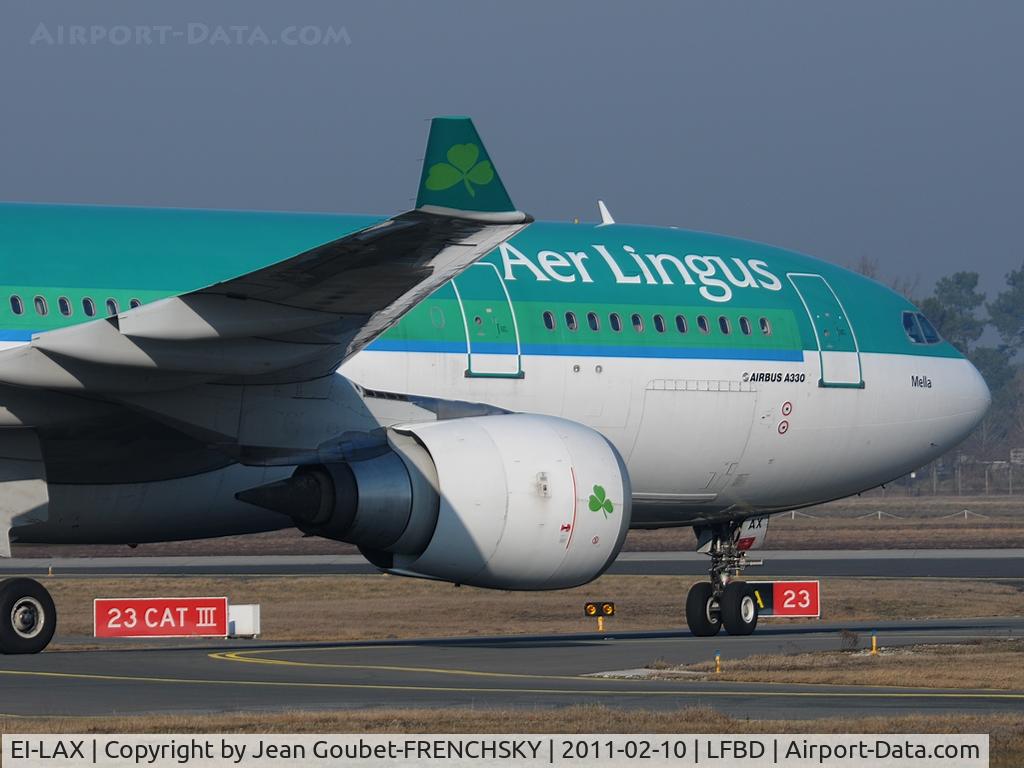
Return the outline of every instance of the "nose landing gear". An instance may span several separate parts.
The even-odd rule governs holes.
[[[746,550],[739,547],[738,543],[741,526],[735,522],[696,531],[702,543],[699,549],[712,557],[709,570],[710,582],[694,583],[688,594],[686,604],[686,617],[691,633],[700,637],[716,636],[723,626],[730,635],[751,635],[756,628],[758,620],[758,607],[752,588],[743,582],[733,580],[749,565],[761,564],[747,559]]]
[[[28,654],[41,652],[52,639],[56,626],[56,610],[52,599],[47,590],[36,581],[25,578],[16,578],[0,582],[0,654]]]

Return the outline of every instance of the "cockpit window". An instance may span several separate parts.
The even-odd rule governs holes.
[[[904,330],[912,342],[916,344],[925,344],[924,336],[921,330],[915,313],[909,312],[903,312],[902,318]]]
[[[941,342],[941,337],[937,331],[927,318],[922,313],[917,313],[917,318],[924,336],[926,343],[933,344]]]
[[[918,344],[936,344],[941,342],[941,337],[935,328],[923,314],[906,311],[902,313],[902,320],[904,329],[911,342]]]

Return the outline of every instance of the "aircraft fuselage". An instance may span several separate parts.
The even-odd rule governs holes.
[[[966,437],[984,414],[990,395],[978,372],[950,344],[933,336],[913,305],[884,286],[823,261],[762,244],[670,228],[536,222],[429,297],[339,371],[366,389],[485,403],[509,410],[562,416],[595,428],[609,438],[626,461],[634,492],[634,528],[684,524],[784,510],[846,496],[896,478],[932,460]],[[79,323],[243,274],[371,224],[374,217],[51,206],[4,205],[0,209],[0,348],[26,344],[34,333]],[[233,499],[233,492],[291,468],[245,468],[230,460],[164,465],[160,477],[118,471],[118,458],[94,478],[54,479],[49,514],[77,516],[78,530],[110,530],[96,540],[141,540],[199,536],[280,527],[274,515],[257,513]],[[0,389],[0,427],[33,428],[40,417],[18,391]],[[159,508],[160,526],[127,530],[140,511]],[[167,522],[168,497],[191,510],[178,526]],[[54,540],[51,525],[23,529],[21,540]]]

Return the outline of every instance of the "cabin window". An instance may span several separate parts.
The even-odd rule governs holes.
[[[95,303],[92,299],[87,297],[82,300],[83,310],[86,316],[91,317],[96,316],[96,307]]]
[[[631,317],[632,326],[637,333],[642,333],[644,330],[644,324],[642,316],[638,313],[634,313]]]
[[[142,304],[141,300],[135,298],[131,298],[129,302],[130,309],[138,308]],[[444,318],[443,311],[438,308],[434,308],[440,313],[441,325],[435,327],[444,327]]]
[[[545,327],[550,331],[554,331],[556,326],[556,322],[554,314],[550,311],[545,311],[543,314],[543,322]]]
[[[666,325],[664,317],[660,314],[655,314],[653,318],[654,322],[655,330],[659,333],[664,333],[666,330]]]
[[[12,311],[15,315],[22,315],[24,312],[24,304],[20,296],[16,295],[11,295],[10,299],[10,303]]]
[[[118,302],[112,298],[108,298],[105,303],[107,313],[109,316],[113,316],[117,315],[119,311]]]
[[[576,331],[578,328],[578,322],[575,313],[570,311],[565,313],[565,320],[567,328],[571,331]]]
[[[72,312],[72,306],[70,300],[64,296],[58,297],[58,309],[63,316],[71,316]]]
[[[688,325],[685,316],[678,314],[675,318],[676,327],[679,333],[683,334],[687,333],[688,329]]]
[[[917,316],[911,312],[903,312],[902,316],[904,329],[907,335],[912,342],[918,344],[922,344],[927,343],[919,325]]]
[[[761,317],[759,320],[759,326],[761,331],[764,336],[770,336],[772,332],[771,325],[769,321],[766,317]]]
[[[592,331],[599,331],[600,327],[600,322],[597,314],[593,312],[588,312],[587,317],[588,325]]]
[[[710,332],[710,328],[709,321],[707,317],[703,315],[699,315],[697,319],[697,323],[699,328],[702,333],[707,334]]]
[[[917,313],[917,318],[926,343],[931,344],[939,343],[941,341],[941,337],[938,332],[926,317],[922,313]]]
[[[752,327],[750,321],[746,316],[742,316],[739,320],[739,326],[742,334],[748,336],[752,334]]]
[[[729,319],[725,316],[720,316],[718,319],[719,327],[721,331],[724,335],[729,335],[731,332],[731,325]]]
[[[615,332],[621,332],[622,328],[622,321],[620,315],[617,313],[611,313],[609,316],[609,321],[611,329]]]
[[[34,299],[34,307],[38,315],[43,316],[48,315],[48,305],[46,299],[41,296],[36,296]]]

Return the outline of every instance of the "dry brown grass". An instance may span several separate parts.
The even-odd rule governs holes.
[[[770,550],[849,549],[1024,548],[1024,497],[928,497],[880,496],[874,495],[847,499],[800,511],[793,518],[789,513],[772,516],[766,546]],[[657,531],[632,531],[627,540],[627,549],[646,551],[671,551],[692,549],[693,535],[689,529],[668,529]],[[965,508],[971,513],[965,518],[962,513]]]
[[[728,681],[946,688],[965,689],[1024,690],[1024,639],[994,639],[968,643],[927,645],[895,648],[881,648],[878,656],[871,656],[866,651],[848,652],[813,652],[788,655],[759,655],[733,661],[725,660],[721,674],[713,674],[714,663],[701,663],[678,668],[689,673],[698,672],[708,673],[708,679]],[[652,665],[659,676],[671,677],[672,670]]]
[[[772,518],[767,545],[767,549],[824,549],[959,548],[1024,547],[1024,496],[922,497],[875,493],[805,509],[793,519],[783,513]],[[278,554],[291,555],[356,554],[355,546],[316,537],[305,537],[295,528],[268,533],[194,541],[143,544],[132,550],[126,546],[14,545],[15,557],[188,556],[240,555],[253,556]],[[695,546],[691,528],[630,532],[624,547],[626,551],[689,551]],[[860,517],[880,510],[901,519]],[[965,509],[986,517],[946,517],[960,514]]]
[[[232,603],[261,603],[264,639],[294,641],[379,639],[434,636],[588,632],[596,629],[594,620],[583,617],[582,606],[587,599],[611,600],[617,603],[617,615],[608,622],[608,630],[635,631],[674,629],[683,627],[682,608],[691,579],[668,576],[605,576],[586,586],[572,590],[543,592],[500,592],[383,575],[366,576],[222,577],[143,577],[131,579],[82,579],[55,577],[42,580],[54,596],[60,614],[57,643],[64,644],[68,635],[92,635],[92,600],[97,597],[146,596],[226,595]],[[823,619],[839,621],[1019,615],[1024,613],[1024,593],[1010,586],[983,581],[856,579],[835,578],[823,580]]]
[[[504,710],[496,709],[380,709],[328,712],[242,713],[178,716],[107,717],[90,719],[36,718],[0,719],[0,733],[65,732],[98,733],[168,732],[181,733],[587,733],[962,733],[990,733],[991,766],[999,768],[1024,765],[1024,720],[1018,714],[885,716],[798,721],[737,719],[708,708],[689,708],[670,711],[655,711],[594,706],[571,707]]]
[[[856,515],[880,509],[888,513],[925,518],[960,513],[965,508],[974,513],[995,517],[1019,517],[1024,510],[1024,497],[1019,493],[1011,496],[998,494],[965,496],[923,496],[907,495],[901,492],[886,492],[875,491],[858,496],[849,497],[810,508],[804,511],[815,514]]]
[[[783,515],[772,518],[765,550],[940,549],[1024,548],[1024,514],[1019,521],[1005,518],[930,520],[926,522],[915,518],[901,520],[883,519],[818,518],[812,519]],[[627,549],[634,551],[687,551],[693,547],[693,533],[687,529],[670,529],[650,532],[632,531],[627,540]]]

